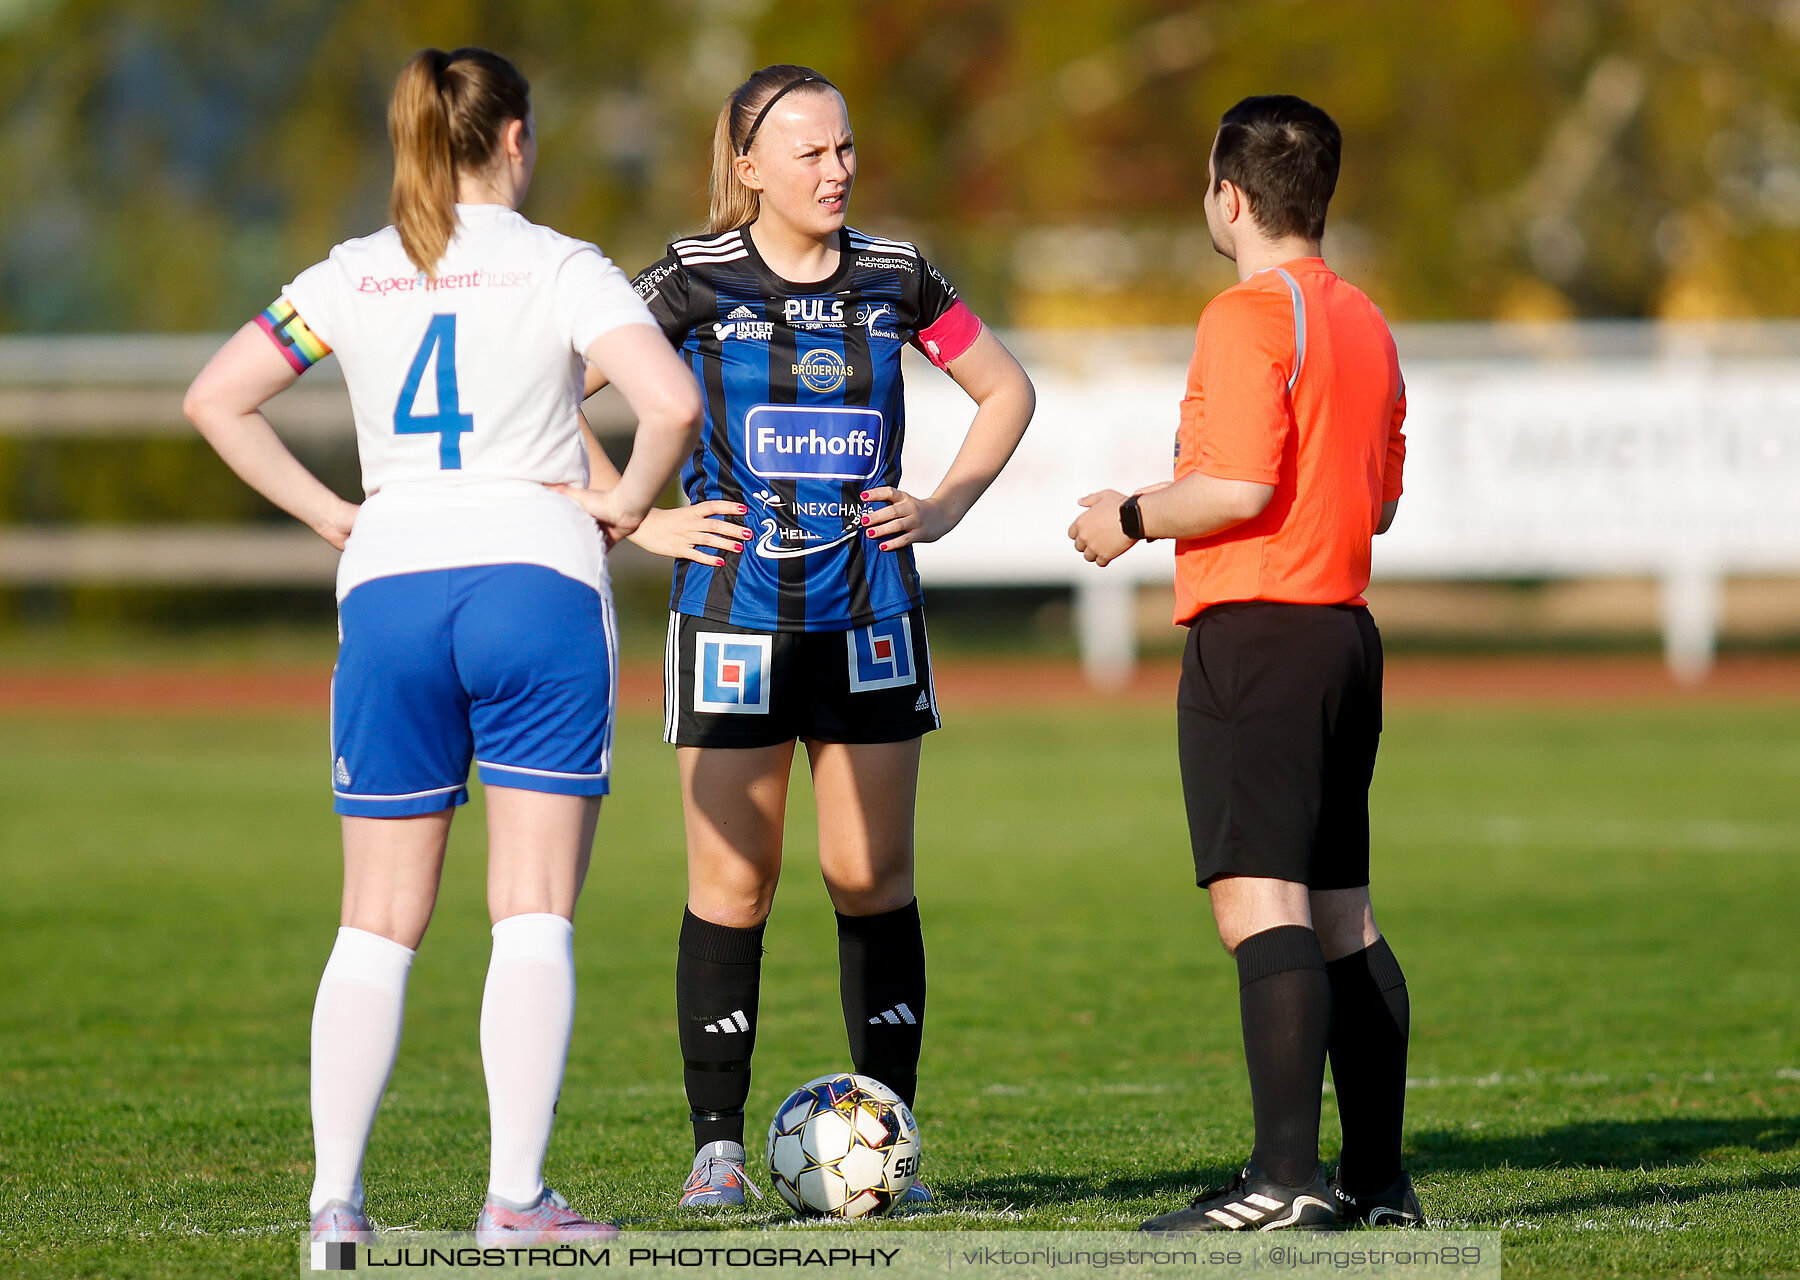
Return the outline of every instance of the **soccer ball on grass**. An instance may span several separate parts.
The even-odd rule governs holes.
[[[902,1099],[872,1077],[842,1073],[815,1078],[795,1091],[778,1108],[768,1137],[768,1164],[775,1189],[785,1202],[803,1214],[850,1219],[884,1215],[911,1186],[919,1168],[920,1141],[917,1123]]]

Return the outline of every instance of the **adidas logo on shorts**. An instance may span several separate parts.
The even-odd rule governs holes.
[[[880,1025],[884,1023],[894,1025],[915,1025],[918,1020],[906,1004],[902,1002],[874,1017],[868,1019],[869,1025]]]
[[[351,784],[352,778],[344,758],[340,756],[336,759],[334,767],[334,779],[338,787],[346,787]]]
[[[741,1009],[732,1014],[713,1023],[706,1024],[704,1030],[709,1033],[741,1033],[747,1031],[749,1026],[748,1020]]]
[[[914,712],[922,712],[928,710],[930,705],[929,697],[927,692],[921,691],[915,704]]]

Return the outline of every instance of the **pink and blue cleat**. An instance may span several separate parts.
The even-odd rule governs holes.
[[[534,1203],[522,1205],[488,1194],[473,1229],[480,1247],[506,1247],[544,1243],[608,1240],[618,1236],[618,1228],[612,1224],[590,1220],[574,1212],[564,1197],[547,1187]]]
[[[332,1200],[311,1216],[310,1237],[313,1242],[331,1242],[366,1241],[374,1235],[373,1225],[363,1210],[344,1200]]]

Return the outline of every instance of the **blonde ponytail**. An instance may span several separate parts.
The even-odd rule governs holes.
[[[441,50],[427,49],[415,55],[400,72],[389,108],[388,125],[395,161],[390,213],[408,257],[425,273],[433,275],[454,231],[456,186],[447,115],[439,83],[446,55]]]
[[[755,221],[761,211],[758,193],[741,183],[734,161],[752,147],[764,110],[779,96],[791,92],[818,91],[837,92],[834,86],[817,72],[807,67],[791,64],[775,64],[753,74],[728,97],[717,117],[713,138],[708,231],[714,233],[746,227]]]
[[[409,259],[428,276],[433,276],[456,230],[456,206],[459,174],[479,171],[493,162],[502,131],[511,120],[530,121],[529,85],[512,64],[500,55],[479,48],[460,48],[449,53],[425,48],[408,61],[397,80],[389,108],[388,124],[395,162],[390,214]]]

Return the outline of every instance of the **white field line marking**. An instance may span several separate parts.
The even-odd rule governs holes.
[[[1737,1083],[1769,1079],[1800,1080],[1800,1069],[1785,1067],[1772,1071],[1745,1071],[1669,1073],[1652,1072],[1619,1074],[1600,1072],[1547,1073],[1529,1070],[1521,1073],[1495,1072],[1480,1076],[1452,1076],[1407,1077],[1407,1089],[1485,1088],[1508,1085],[1550,1084],[1580,1086],[1585,1085],[1618,1085],[1666,1083],[1685,1084]]]
[[[1800,1068],[1790,1066],[1770,1070],[1616,1073],[1585,1071],[1578,1072],[1496,1071],[1481,1075],[1455,1075],[1407,1077],[1407,1090],[1478,1089],[1518,1085],[1607,1086],[1666,1083],[1688,1085],[1732,1084],[1768,1080],[1800,1081]],[[979,1091],[987,1097],[1110,1096],[1157,1095],[1188,1090],[1192,1086],[1182,1082],[1124,1082],[1096,1085],[1029,1083],[994,1083]],[[1325,1095],[1335,1092],[1329,1079],[1322,1085]]]
[[[1647,849],[1672,849],[1679,852],[1793,854],[1800,851],[1800,822],[1789,820],[1752,821],[1725,819],[1681,819],[1661,821],[1651,819],[1502,814],[1482,815],[1448,815],[1395,820],[1384,825],[1383,834],[1399,839],[1461,841],[1505,849],[1535,847],[1605,851],[1639,851]]]

